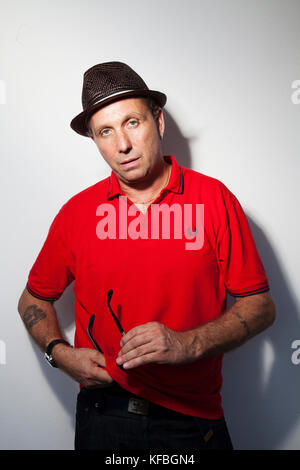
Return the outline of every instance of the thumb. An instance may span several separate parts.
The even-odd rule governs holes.
[[[97,351],[94,351],[94,353],[92,359],[97,365],[105,368],[106,367],[106,363],[104,354],[101,353]]]

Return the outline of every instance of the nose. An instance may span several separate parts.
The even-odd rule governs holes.
[[[117,135],[117,140],[118,152],[121,153],[128,154],[132,148],[132,145],[129,137],[125,130],[120,130]]]

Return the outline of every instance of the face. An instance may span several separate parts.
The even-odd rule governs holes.
[[[163,164],[163,157],[161,141],[164,130],[164,123],[163,114],[161,109],[156,120],[153,116],[144,99],[140,98],[126,98],[108,105],[93,114],[89,121],[89,125],[92,133],[92,137],[104,159],[113,170],[121,181],[128,185],[140,182],[146,183],[154,178],[156,173],[160,171]]]

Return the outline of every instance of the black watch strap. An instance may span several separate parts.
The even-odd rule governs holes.
[[[70,346],[70,345],[66,340],[60,339],[55,339],[49,343],[46,349],[45,356],[45,358],[49,364],[53,367],[57,367],[57,366],[52,356],[52,350],[54,346],[60,343]]]

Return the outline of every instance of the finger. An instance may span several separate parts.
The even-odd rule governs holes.
[[[145,345],[151,342],[153,338],[154,337],[146,332],[140,332],[131,338],[127,341],[119,352],[119,356],[121,356],[143,345]]]
[[[140,325],[137,326],[128,331],[122,338],[120,342],[120,344],[122,347],[130,341],[136,336],[142,334],[143,334],[151,329],[155,323],[156,322],[148,322],[148,323]]]
[[[106,381],[100,380],[96,378],[94,380],[93,378],[89,379],[86,385],[87,388],[104,388],[111,387],[114,382],[114,381],[110,376]]]
[[[128,361],[123,364],[123,368],[127,370],[135,368],[144,365],[158,362],[157,359],[157,352],[152,352],[152,353],[141,355],[143,356],[135,357],[135,358]]]
[[[93,373],[91,377],[92,380],[98,382],[96,383],[105,384],[111,384],[113,381],[112,377],[109,374],[106,369],[102,368],[99,368],[96,366],[93,371]]]
[[[132,349],[126,353],[118,356],[117,360],[116,361],[118,365],[121,365],[133,359],[143,355],[152,353],[157,352],[158,349],[153,342],[150,342],[146,344],[143,344]]]
[[[123,335],[120,342],[120,346],[122,347],[130,341],[137,335],[139,334],[141,330],[141,326],[137,326],[139,327],[135,327],[127,332],[124,336]]]
[[[91,357],[92,361],[96,363],[98,365],[102,367],[106,367],[106,363],[104,354],[101,353],[97,351],[92,350],[93,353]]]

